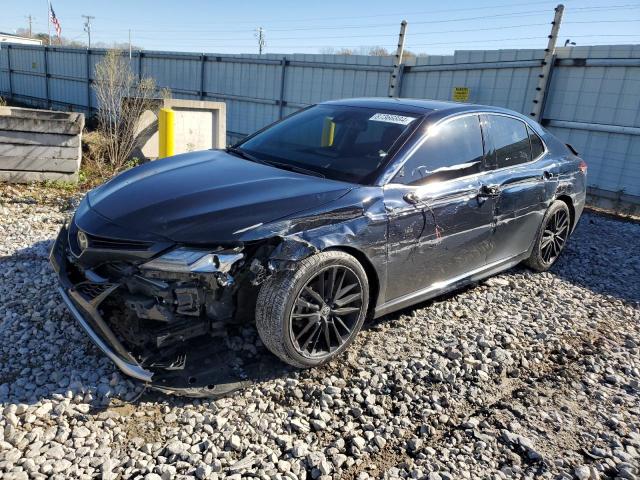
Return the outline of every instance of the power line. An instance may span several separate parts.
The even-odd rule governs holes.
[[[476,20],[497,19],[504,19],[547,14],[548,10],[530,10],[521,12],[503,13],[499,14],[465,17],[438,19],[432,19],[424,21],[410,21],[410,25],[435,25],[441,23],[452,23]],[[376,24],[356,25],[307,26],[292,28],[281,28],[269,29],[273,32],[309,31],[310,30],[331,30],[354,29],[386,27],[395,27],[397,23],[374,23]],[[628,9],[640,7],[640,3],[634,4],[615,5],[606,7],[577,7],[569,12],[579,13],[594,10],[606,9],[607,11],[624,9]],[[185,27],[184,29],[163,29],[163,32],[172,33],[213,33],[212,29],[200,30]],[[231,30],[220,30],[216,29],[214,33],[238,33],[239,29]],[[158,32],[157,28],[153,29],[136,29],[136,31],[143,32]],[[498,28],[511,28],[508,26],[501,26]],[[447,30],[440,33],[449,33]],[[119,29],[125,31],[128,29]]]
[[[378,37],[397,37],[397,34],[365,34],[363,35],[339,35],[335,36],[331,35],[318,37],[301,36],[291,37],[269,37],[273,40],[301,40],[313,38],[314,39],[327,39],[350,38],[369,38],[373,36]],[[458,29],[456,30],[443,30],[424,32],[412,33],[410,37],[429,35],[468,32],[472,32],[491,31],[496,29],[496,27],[488,27],[486,28]],[[511,29],[535,26],[547,26],[549,23],[532,23],[530,24],[511,25],[503,27],[499,29]],[[222,41],[223,39],[219,37],[199,36],[189,37],[204,40],[218,40]],[[152,39],[156,37],[146,37],[144,36],[139,38]]]
[[[334,35],[312,37],[308,36],[286,37],[273,37],[272,40],[320,40],[341,38],[348,39],[354,38],[391,37],[397,35],[366,34],[368,35],[342,35],[332,36]],[[410,37],[438,34],[444,34],[470,32],[493,31],[497,27],[487,27],[483,28],[441,30],[426,32],[413,33]],[[573,21],[563,22],[563,25],[579,23],[577,24],[622,23],[640,22],[640,19],[616,19],[608,20],[577,21]],[[219,41],[223,42],[227,45],[228,41],[218,37],[200,36],[192,36],[189,38],[173,40],[175,41],[204,41],[209,43]],[[529,24],[510,25],[498,28],[503,29],[510,29],[534,26],[545,26],[549,23],[533,23]],[[141,36],[142,39],[154,39],[157,37]]]
[[[539,36],[508,38],[486,39],[478,39],[477,42],[494,42],[518,40],[545,39],[546,37],[538,35]],[[293,47],[290,45],[271,45],[271,48],[323,48],[328,45],[317,44],[315,45],[297,45]],[[431,46],[440,45],[468,43],[469,42],[451,42],[448,41],[444,42],[438,42],[422,44],[412,44],[412,46]],[[347,48],[355,48],[366,47],[367,45],[360,44],[356,45],[348,45],[342,44],[338,47]],[[254,46],[255,45],[234,44],[231,46],[245,48]]]
[[[366,18],[387,17],[394,15],[407,17],[413,15],[429,15],[431,18],[434,14],[443,13],[448,13],[460,11],[473,11],[478,10],[501,9],[514,7],[531,5],[530,1],[526,2],[512,3],[506,3],[490,5],[484,5],[480,7],[460,8],[451,8],[440,10],[436,10],[413,12],[403,12],[397,11],[385,13],[366,15],[358,15],[358,18]],[[343,20],[345,16],[336,16],[334,17],[294,18],[285,19],[281,18],[265,20],[262,16],[259,20],[263,25],[274,23],[284,23],[326,20]],[[601,6],[597,6],[571,7],[570,11],[609,10],[613,9],[632,8],[640,7],[640,3],[628,3],[624,4]],[[255,24],[257,20],[234,21],[235,24]],[[173,26],[175,23],[158,24],[157,22],[150,22],[156,28],[148,31],[157,31],[158,25],[166,25]],[[206,25],[226,25],[229,23],[224,21],[216,22],[211,22],[207,21]],[[545,2],[537,2],[536,5],[557,4],[557,1],[547,1]],[[569,2],[578,1],[582,4],[582,0],[566,0],[565,3]],[[121,19],[107,18],[121,23]],[[548,13],[548,9],[540,10],[541,13]],[[164,28],[163,31],[169,31]]]
[[[508,13],[470,17],[437,19],[433,19],[426,21],[415,21],[409,22],[413,25],[417,25],[445,23],[495,18],[510,18],[524,16],[529,16],[548,13],[548,10],[531,10],[529,11]],[[272,29],[272,31],[307,31],[317,29],[321,30],[336,29],[355,29],[381,27],[395,27],[396,23],[388,23],[383,24],[353,25],[335,25],[318,27],[308,26],[300,28]],[[640,6],[640,3],[634,4],[615,5],[604,7],[576,7],[570,11],[575,12],[606,9],[608,11],[619,9],[636,8]],[[213,33],[211,29],[203,30],[196,30],[186,27],[183,29],[163,29],[163,32],[174,33]],[[215,30],[215,33],[238,33],[239,29],[233,30]],[[158,28],[152,29],[136,29],[137,32],[157,32]],[[111,31],[117,31],[128,32],[128,29],[111,29]],[[441,31],[441,33],[456,33],[455,29],[448,31]],[[281,39],[294,39],[294,37],[278,37]],[[500,28],[513,28],[509,25],[497,27]],[[514,5],[523,5],[521,4],[511,4]]]
[[[640,18],[638,19],[614,20],[608,20],[586,21],[576,21],[564,22],[563,25],[566,24],[590,24],[611,23],[625,23],[640,22]]]
[[[531,5],[530,1],[515,3],[505,3],[494,5],[484,5],[480,7],[460,8],[452,8],[440,10],[435,10],[415,12],[400,12],[396,11],[392,12],[368,15],[358,15],[358,18],[364,18],[387,17],[391,15],[407,16],[414,15],[421,15],[426,14],[431,15],[439,13],[449,13],[459,11],[468,11],[515,7]],[[265,20],[262,16],[259,21],[264,24],[275,23],[289,23],[294,22],[298,23],[307,21],[326,20],[343,20],[345,16],[333,16],[330,17],[296,18],[282,19],[284,18],[271,19]],[[234,21],[237,24],[255,24],[257,20]],[[537,2],[538,5],[547,4],[557,4],[557,0],[549,1]],[[206,25],[211,25],[220,24],[227,25],[229,22],[212,22],[206,21]],[[105,18],[109,20],[121,22],[121,19],[109,18]],[[151,22],[156,28],[159,24],[156,22]],[[163,25],[173,25],[170,22]],[[579,0],[566,0],[569,1],[581,1]]]
[[[477,28],[469,29],[447,30],[433,31],[425,32],[411,33],[411,37],[417,36],[432,35],[447,33],[475,32],[496,30],[496,27],[489,27],[487,28]],[[531,24],[511,25],[498,27],[501,29],[510,29],[537,26],[547,26],[549,23],[529,23]],[[320,37],[324,39],[347,38],[353,38],[372,37],[371,33],[366,35],[350,35],[326,36]],[[272,40],[297,40],[302,37],[273,37]],[[398,34],[376,34],[375,37],[394,37]]]

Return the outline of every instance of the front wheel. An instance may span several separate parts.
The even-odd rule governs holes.
[[[525,262],[532,269],[538,271],[546,271],[555,263],[565,246],[570,233],[571,225],[571,221],[569,209],[566,203],[557,199],[549,208],[546,212],[536,238],[531,255]]]
[[[341,251],[320,252],[299,262],[296,270],[279,272],[263,284],[258,295],[256,307],[256,326],[262,341],[268,349],[286,363],[301,368],[316,366],[329,361],[344,352],[354,339],[365,319],[369,298],[369,288],[366,274],[362,266],[353,256]]]

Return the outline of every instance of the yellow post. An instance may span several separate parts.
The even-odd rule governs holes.
[[[162,108],[159,113],[158,121],[159,123],[159,158],[165,158],[174,155],[175,148],[174,127],[174,111],[169,108]]]

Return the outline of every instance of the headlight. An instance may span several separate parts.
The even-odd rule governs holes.
[[[245,256],[241,253],[231,250],[222,251],[213,253],[206,250],[197,250],[185,248],[177,248],[157,258],[143,264],[140,268],[150,270],[155,270],[178,273],[216,273],[214,272],[228,273],[233,264],[242,259]]]

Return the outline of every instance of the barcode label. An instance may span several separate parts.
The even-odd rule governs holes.
[[[369,120],[382,122],[393,123],[403,125],[407,125],[413,121],[416,117],[409,117],[400,115],[381,113],[377,113],[372,116]]]

